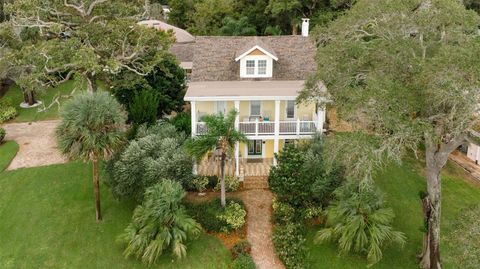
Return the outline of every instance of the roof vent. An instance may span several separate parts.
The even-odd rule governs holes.
[[[302,36],[307,37],[309,36],[309,20],[311,20],[307,18],[303,18],[302,21]]]

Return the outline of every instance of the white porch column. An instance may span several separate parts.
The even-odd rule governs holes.
[[[196,136],[197,126],[197,116],[196,103],[195,101],[191,101],[191,136],[194,137]],[[197,175],[198,171],[197,163],[195,159],[193,161],[193,171],[192,171],[194,175]]]
[[[191,134],[193,138],[196,134],[197,128],[197,116],[196,103],[195,101],[191,101]]]
[[[239,158],[239,143],[238,141],[235,145],[235,164],[236,162],[235,169],[235,176],[238,177],[239,177],[239,163],[240,165]],[[239,128],[239,116],[240,110],[239,112],[240,106],[240,101],[234,101],[235,109],[237,113],[235,120],[235,128],[238,132]]]
[[[320,106],[318,106],[317,111],[317,120],[316,124],[317,130],[319,133],[323,133],[323,128],[325,120],[325,116],[326,117],[324,108]]]
[[[279,141],[280,121],[280,100],[275,100],[275,116],[274,135],[274,154],[278,154],[279,150]],[[273,164],[274,165],[278,164],[277,163],[276,159],[274,157]]]

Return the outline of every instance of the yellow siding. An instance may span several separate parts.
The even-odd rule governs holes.
[[[240,143],[239,148],[240,146],[240,156],[244,158],[247,157],[247,153],[245,149],[246,147],[245,148],[246,143]]]
[[[275,140],[266,140],[265,143],[265,155],[264,153],[265,158],[273,158],[274,154],[274,145],[273,141]]]
[[[197,112],[201,113],[200,114],[199,116],[206,114],[213,114],[215,111],[215,102],[211,101],[203,101],[201,102],[197,102]]]
[[[241,101],[240,104],[240,121],[244,121],[244,119],[249,117],[250,109],[250,105],[249,101]]]
[[[262,116],[266,117],[270,117],[269,118],[270,121],[274,121],[275,111],[275,101],[262,101]]]
[[[313,120],[312,116],[315,111],[315,104],[302,104],[296,106],[296,115],[300,120],[304,120],[305,115],[307,120]],[[212,101],[202,101],[197,103],[197,112],[201,112],[201,115],[207,114],[211,114],[215,113],[216,102]],[[275,109],[275,101],[262,101],[262,115],[265,117],[269,117],[270,121],[274,121]],[[250,101],[240,101],[240,121],[245,121],[250,115]],[[286,101],[280,101],[280,120],[286,120]],[[234,101],[227,101],[227,112],[234,108]]]
[[[315,111],[315,104],[313,103],[306,104],[302,103],[299,105],[297,105],[297,116],[300,120],[304,120],[304,115],[306,116],[308,120],[313,120],[312,117],[312,116]]]

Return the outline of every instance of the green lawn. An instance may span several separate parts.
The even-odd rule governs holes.
[[[24,101],[22,92],[17,85],[13,85],[2,98],[8,98],[17,109],[19,115],[12,122],[28,122],[46,120],[57,119],[59,116],[59,104],[54,102],[58,98],[60,105],[71,95],[74,87],[74,81],[68,81],[54,88],[50,88],[41,93],[36,96],[36,99],[42,101],[43,105],[33,108],[29,108],[27,109],[19,107],[19,104]],[[38,111],[50,106],[53,102],[53,105],[49,108],[43,111]]]
[[[202,269],[207,268],[228,268],[231,260],[229,252],[217,238],[204,234],[197,240],[188,245],[188,254],[186,259],[173,263],[170,255],[166,255],[154,266],[148,267],[133,259],[124,259],[121,245],[115,242],[116,238],[123,230],[129,222],[132,214],[133,203],[115,201],[105,186],[102,186],[102,206],[104,221],[96,224],[91,179],[91,165],[73,162],[67,164],[0,172],[0,268],[172,268]],[[8,143],[0,146],[0,156],[11,155],[17,150],[14,144]]]
[[[386,194],[388,203],[394,210],[396,217],[394,224],[395,228],[405,233],[407,237],[407,244],[402,248],[392,245],[385,249],[383,259],[377,264],[371,267],[375,269],[392,269],[419,268],[416,262],[416,256],[421,250],[423,234],[421,230],[423,225],[422,216],[418,193],[426,188],[425,180],[421,175],[421,168],[412,161],[399,166],[393,165],[376,178],[376,182]],[[456,219],[461,210],[472,205],[480,203],[480,188],[465,180],[466,175],[462,169],[449,162],[442,175],[443,181],[442,220],[442,236],[447,238],[452,230],[452,224]],[[308,242],[309,256],[308,260],[309,268],[322,269],[349,269],[366,268],[365,258],[354,255],[339,256],[335,244],[317,245],[313,243],[313,238],[317,229],[311,228],[308,234]],[[443,243],[441,253],[445,268],[457,268],[453,259],[449,255],[449,250],[453,247]]]
[[[13,158],[16,154],[19,148],[19,146],[16,142],[12,141],[7,141],[2,144],[0,144],[0,173],[7,168]]]

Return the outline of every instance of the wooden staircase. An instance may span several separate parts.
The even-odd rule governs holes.
[[[244,176],[243,187],[245,189],[267,189],[269,188],[268,183],[268,176],[246,176],[245,178]]]

